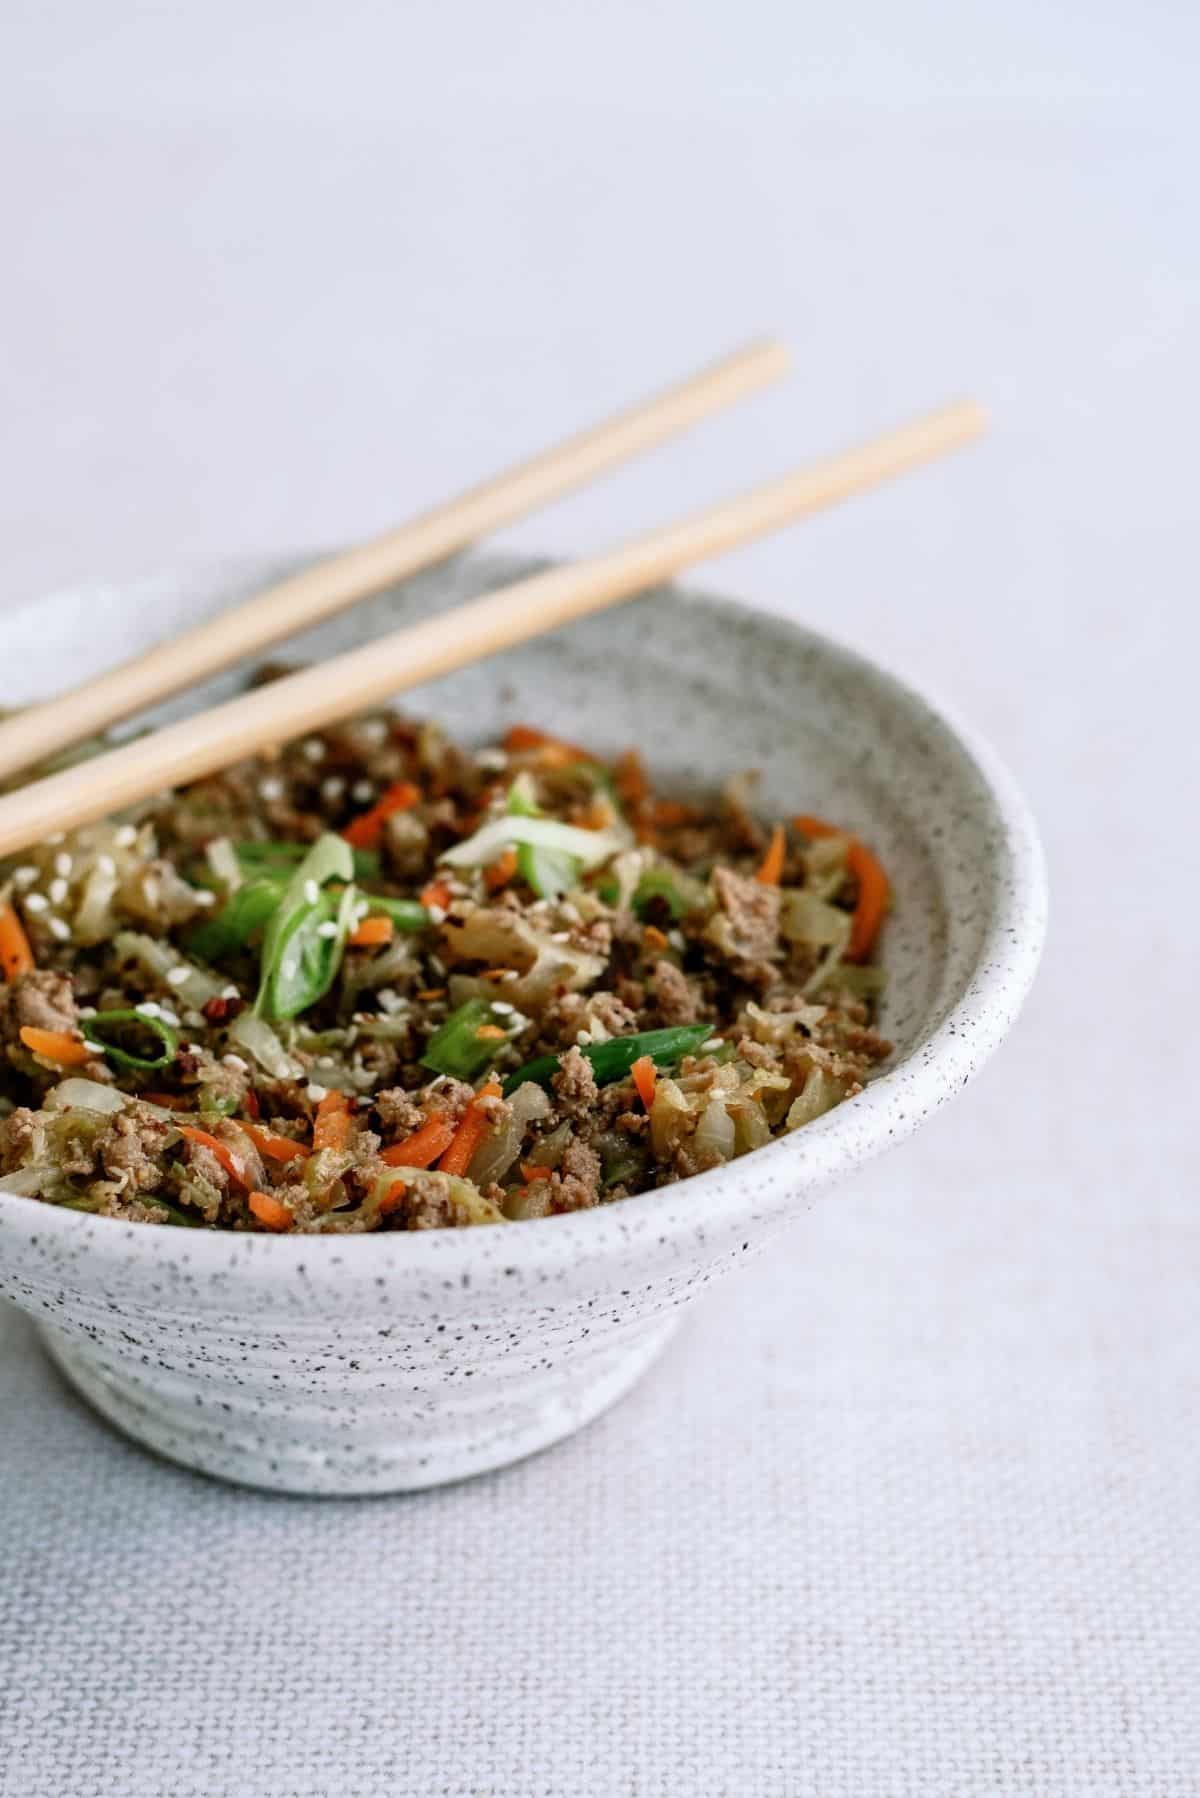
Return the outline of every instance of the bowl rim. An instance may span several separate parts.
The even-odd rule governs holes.
[[[1033,983],[1045,937],[1048,903],[1045,857],[1029,805],[998,753],[953,708],[876,660],[805,623],[700,589],[671,583],[654,589],[655,598],[703,610],[731,626],[751,615],[759,628],[809,648],[853,677],[868,681],[897,708],[921,716],[941,731],[978,776],[994,835],[989,926],[961,996],[926,1039],[849,1101],[789,1137],[778,1138],[739,1161],[605,1207],[534,1221],[519,1231],[445,1227],[427,1231],[317,1237],[160,1229],[70,1211],[0,1192],[0,1221],[6,1236],[87,1255],[89,1265],[130,1274],[132,1263],[159,1272],[186,1262],[190,1276],[303,1276],[310,1285],[373,1274],[380,1285],[455,1283],[487,1263],[505,1263],[504,1272],[552,1274],[627,1258],[636,1239],[678,1264],[678,1238],[736,1237],[744,1220],[747,1236],[760,1229],[762,1217],[800,1210],[803,1195],[830,1184],[906,1137],[972,1079],[1007,1035]],[[186,563],[188,574],[262,573],[299,560],[294,556],[207,557]],[[470,559],[490,563],[507,579],[546,560],[491,552]],[[169,577],[178,566],[131,579],[94,583],[122,593]],[[753,1162],[771,1205],[747,1208],[746,1169]],[[39,615],[59,596],[53,592],[35,605]],[[32,604],[12,616],[36,615]]]

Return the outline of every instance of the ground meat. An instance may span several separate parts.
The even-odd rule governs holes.
[[[587,1002],[586,1012],[612,1036],[628,1034],[638,1029],[638,1019],[636,1014],[622,999],[612,992],[603,991],[591,995]]]
[[[577,1046],[572,1046],[561,1058],[560,1069],[552,1078],[551,1084],[561,1113],[567,1118],[586,1116],[596,1104],[598,1089],[590,1063],[582,1054]]]
[[[731,960],[749,964],[769,962],[778,954],[779,944],[780,892],[778,888],[737,874],[727,868],[719,866],[713,870],[712,883],[722,917],[728,921],[728,930],[711,934],[710,938],[727,951]]]
[[[96,1143],[96,1151],[106,1178],[123,1181],[125,1192],[135,1191],[150,1192],[159,1189],[163,1182],[162,1156],[171,1133],[170,1126],[141,1107],[135,1105],[116,1115]]]
[[[211,1099],[241,1104],[252,1077],[251,1069],[242,1056],[217,1058],[207,1050],[190,1043],[181,1048],[176,1065],[184,1085],[201,1089]]]
[[[664,1026],[681,1025],[695,1022],[697,1017],[696,995],[684,973],[673,963],[664,959],[656,963],[650,982],[658,1017]]]
[[[373,1105],[388,1140],[398,1140],[413,1133],[424,1122],[424,1114],[421,1108],[403,1088],[391,1088],[378,1093],[373,1100]]]
[[[50,970],[33,970],[0,987],[0,1033],[6,1043],[15,1046],[19,1044],[21,1027],[29,1027],[58,1032],[74,1033],[78,1026],[78,1017],[72,982],[68,975]]]
[[[27,1107],[19,1107],[0,1122],[0,1171],[6,1174],[14,1171],[33,1158],[38,1138],[42,1127],[36,1114]]]
[[[601,1160],[596,1151],[588,1144],[578,1138],[573,1138],[564,1151],[558,1169],[550,1177],[551,1209],[557,1213],[595,1207],[600,1201]]]

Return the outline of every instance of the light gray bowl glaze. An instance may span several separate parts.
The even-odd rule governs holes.
[[[819,813],[860,830],[887,863],[897,896],[883,951],[891,974],[884,1022],[899,1051],[864,1094],[798,1133],[719,1171],[598,1211],[502,1228],[329,1239],[213,1234],[121,1224],[0,1194],[0,1291],[36,1318],[57,1361],[94,1406],[136,1439],[189,1466],[248,1484],[313,1495],[416,1489],[497,1467],[556,1441],[596,1415],[639,1378],[701,1287],[802,1212],[815,1191],[904,1136],[966,1083],[1006,1033],[1032,981],[1045,924],[1043,861],[1026,807],[991,752],[908,687],[817,634],[734,606],[668,590],[415,692],[404,703],[478,740],[521,718],[613,752],[635,740],[665,781],[718,784],[735,769],[762,768],[764,816]],[[3,703],[27,701],[90,673],[99,617],[113,660],[241,597],[283,569],[243,563],[169,575],[120,589],[95,586],[61,594],[10,619]],[[322,655],[527,571],[528,564],[494,558],[454,562],[299,640],[296,653]],[[231,676],[163,710],[172,716],[233,686]]]

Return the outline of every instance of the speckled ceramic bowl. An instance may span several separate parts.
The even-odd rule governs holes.
[[[734,769],[761,767],[767,815],[814,811],[859,829],[882,853],[897,895],[883,950],[891,974],[883,1024],[899,1051],[865,1093],[802,1131],[713,1173],[598,1211],[500,1228],[319,1240],[129,1226],[0,1194],[0,1291],[38,1319],[51,1353],[91,1404],[132,1436],[180,1462],[235,1481],[304,1494],[354,1494],[416,1489],[497,1467],[558,1440],[599,1413],[637,1381],[702,1287],[802,1212],[815,1191],[901,1138],[962,1087],[1003,1037],[1030,986],[1043,934],[1045,895],[1041,854],[1026,808],[994,756],[907,686],[815,633],[729,605],[667,590],[414,693],[406,703],[482,738],[520,717],[613,751],[636,739],[664,778],[717,784]],[[65,593],[10,621],[3,703],[28,700],[88,672],[99,617],[114,658],[227,604],[282,570],[243,563],[138,584]],[[323,654],[527,571],[525,563],[471,560],[437,571],[300,640],[304,654]],[[187,703],[230,689],[226,679]]]

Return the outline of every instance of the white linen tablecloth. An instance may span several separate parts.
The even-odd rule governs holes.
[[[0,164],[11,191],[1,303],[0,608],[66,579],[137,571],[185,555],[335,542],[379,526],[766,323],[797,344],[797,381],[507,538],[573,553],[969,387],[992,405],[996,430],[983,449],[706,571],[707,584],[814,619],[944,694],[991,735],[1031,794],[1048,842],[1055,910],[1044,974],[1015,1036],[981,1082],[910,1144],[824,1200],[774,1251],[706,1298],[638,1392],[575,1440],[510,1472],[418,1497],[344,1503],[291,1501],[227,1489],[153,1460],[113,1434],[67,1392],[16,1312],[0,1311],[0,1793],[5,1798],[718,1798],[1193,1798],[1200,1786],[1200,1328],[1197,1321],[1195,540],[1196,128],[1183,113],[1196,21],[1177,8],[860,9],[858,28],[781,4],[512,9],[232,8],[26,10],[0,121]]]

